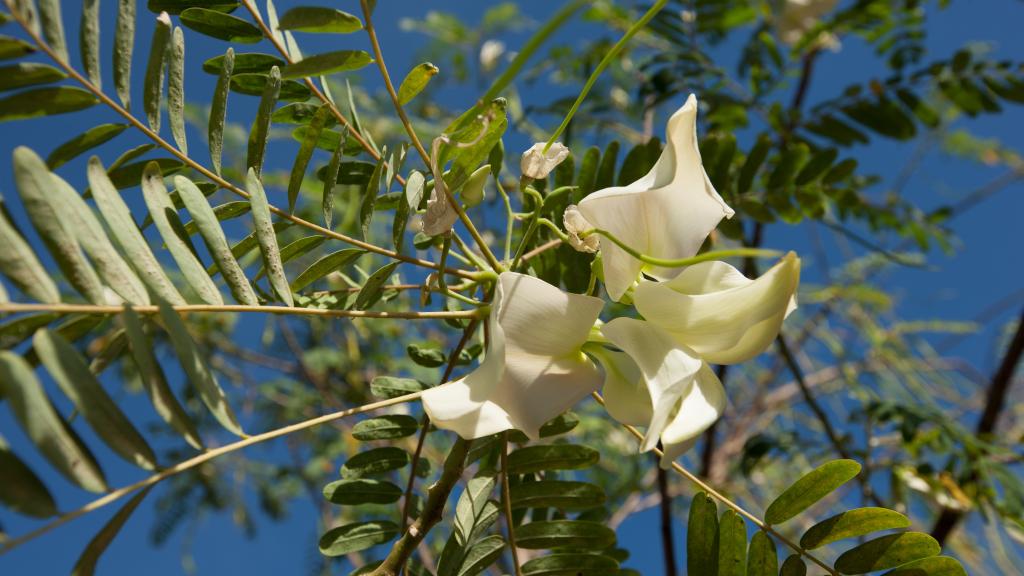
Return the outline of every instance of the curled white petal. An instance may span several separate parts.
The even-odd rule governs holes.
[[[620,316],[601,327],[604,336],[631,357],[641,372],[653,409],[641,450],[646,451],[653,448],[669,422],[679,400],[689,394],[698,373],[704,363],[700,358],[676,342],[669,333],[648,322]]]
[[[422,398],[424,407],[436,426],[454,431],[464,438],[472,439],[514,428],[522,431],[532,438],[537,438],[544,423],[566,410],[601,385],[601,376],[596,366],[580,351],[603,305],[599,298],[566,293],[537,278],[506,271],[499,276],[489,324],[490,339],[485,360],[478,368],[464,378],[426,391]]]
[[[544,149],[547,143],[536,143],[523,153],[520,166],[522,175],[534,179],[545,179],[551,171],[568,157],[569,149],[561,143],[555,141],[545,153]]]
[[[621,423],[637,426],[646,426],[654,416],[651,398],[639,367],[626,353],[601,347],[588,348],[588,350],[598,361],[602,368],[605,376],[602,393],[606,409],[610,416]]]
[[[458,214],[451,205],[444,191],[443,182],[435,181],[435,185],[428,200],[427,207],[423,217],[422,231],[429,236],[435,236],[446,233],[451,230],[458,218]]]
[[[674,460],[686,453],[692,447],[703,432],[709,428],[722,414],[727,404],[725,391],[720,381],[712,369],[705,362],[698,372],[688,392],[680,401],[677,412],[661,434],[663,453],[661,464],[662,468],[668,468]]]
[[[592,253],[597,251],[600,246],[600,237],[596,234],[591,234],[581,238],[581,234],[592,231],[594,227],[583,216],[579,209],[576,205],[570,205],[564,210],[563,221],[564,226],[569,237],[569,243],[576,251]]]
[[[708,235],[723,217],[731,217],[734,213],[717,192],[703,168],[696,135],[697,99],[691,95],[683,106],[668,121],[665,149],[648,174],[631,184],[603,189],[589,195],[580,202],[579,209],[587,221],[615,236],[640,253],[659,258],[680,259],[695,255]],[[636,280],[641,271],[662,279],[673,277],[678,270],[646,266],[613,243],[605,241],[602,246],[605,285],[612,299],[617,301]]]
[[[763,352],[777,336],[784,318],[796,307],[795,294],[800,279],[800,261],[792,251],[758,279],[750,280],[733,267],[721,261],[704,262],[687,268],[672,280],[665,282],[641,281],[633,297],[638,311],[653,324],[668,332],[676,342],[691,349],[706,361],[717,364],[730,364],[745,361]]]

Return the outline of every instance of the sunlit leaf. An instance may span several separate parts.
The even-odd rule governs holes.
[[[72,576],[90,576],[95,573],[95,567],[99,559],[116,537],[127,521],[148,494],[152,487],[146,487],[133,496],[124,506],[120,508],[92,539],[80,556],[72,570]]]
[[[311,33],[349,33],[361,30],[364,26],[359,18],[351,14],[333,8],[309,6],[299,6],[288,10],[280,18],[278,26],[279,30],[290,30]]]
[[[860,464],[852,460],[833,460],[822,465],[805,475],[794,483],[769,505],[765,514],[765,521],[769,524],[777,524],[787,521],[808,508],[853,478],[859,473],[861,468]]]

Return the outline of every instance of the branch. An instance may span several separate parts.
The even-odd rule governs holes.
[[[391,319],[417,319],[424,320],[433,319],[478,318],[487,313],[487,307],[482,307],[475,310],[455,311],[424,311],[420,312],[352,310],[340,310],[278,306],[220,305],[182,305],[170,307],[180,313],[254,312],[283,315]],[[53,312],[51,313],[120,314],[126,307],[114,305],[58,304],[14,303],[0,304],[0,313]],[[159,307],[155,305],[131,306],[135,312],[142,314],[159,314]]]
[[[1016,369],[1024,353],[1024,311],[1022,311],[1015,334],[988,388],[985,405],[976,428],[977,436],[988,435],[994,432],[1000,416],[1005,407],[1006,399]],[[963,517],[963,512],[946,507],[941,511],[933,527],[931,534],[941,545],[947,538]],[[973,472],[967,481],[975,481],[977,476]]]
[[[216,458],[259,443],[284,436],[346,417],[416,400],[421,396],[422,391],[409,394],[324,415],[246,438],[241,440],[209,451],[165,469],[138,482],[113,491],[76,510],[65,514],[37,529],[24,535],[6,542],[0,548],[1,555],[62,525],[87,513],[112,503],[125,496],[140,489],[151,486],[165,479],[198,466]]]
[[[372,11],[367,0],[360,0],[364,17],[364,25],[370,40],[374,52],[375,58],[387,91],[391,99],[397,114],[411,139],[414,146],[427,166],[433,166],[430,155],[426,151],[418,137],[399,99],[388,72],[372,20]],[[480,248],[492,269],[499,273],[504,269],[491,251],[474,224],[447,186],[442,186],[449,204]]]
[[[658,457],[655,457],[655,462],[659,495],[660,523],[665,569],[665,576],[677,576],[675,544],[672,527],[672,500],[669,490],[667,471],[658,464]]]

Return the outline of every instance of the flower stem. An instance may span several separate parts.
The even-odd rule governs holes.
[[[593,233],[601,235],[611,241],[636,259],[655,266],[670,268],[675,268],[689,266],[703,262],[733,257],[762,258],[771,258],[781,256],[781,252],[775,250],[755,248],[741,248],[711,251],[688,258],[678,259],[669,259],[659,258],[643,254],[628,245],[608,231],[601,229],[595,229],[581,235],[581,238]]]
[[[475,310],[457,311],[390,311],[340,310],[278,306],[218,305],[181,305],[172,307],[176,312],[185,313],[249,312],[288,315],[299,315],[329,317],[369,318],[388,319],[424,319],[479,318],[486,315],[490,310],[485,306]],[[68,304],[6,303],[0,305],[0,313],[49,312],[63,314],[120,314],[126,307],[115,305]],[[136,312],[142,314],[155,314],[159,312],[159,307],[154,305],[141,305],[131,307]]]
[[[550,137],[542,151],[546,152],[565,130],[585,98],[604,70],[618,55],[633,36],[637,34],[666,4],[668,0],[657,0],[643,16],[629,28],[623,36],[605,55],[588,79],[576,100],[561,124]]]

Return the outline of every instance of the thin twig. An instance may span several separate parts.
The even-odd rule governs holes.
[[[515,536],[515,529],[513,519],[508,468],[508,457],[509,433],[507,430],[503,435],[502,446],[500,454],[501,476],[501,497],[507,528],[507,536],[514,569],[515,576],[522,576],[522,573]]]
[[[388,319],[442,319],[477,318],[486,312],[486,308],[462,311],[424,311],[420,312],[402,311],[343,310],[274,306],[221,305],[175,305],[170,308],[180,313],[213,313],[222,312],[241,313],[245,312],[287,315],[299,315],[329,317],[369,318]],[[37,312],[99,314],[119,314],[125,310],[124,306],[110,305],[16,303],[0,303],[0,313],[18,313]],[[138,314],[155,314],[161,309],[155,305],[140,305],[131,307]]]
[[[415,131],[399,99],[387,69],[372,20],[372,11],[367,0],[360,1],[364,17],[364,26],[372,46],[376,62],[381,74],[384,84],[396,111],[414,146],[427,166],[433,166],[430,155],[424,148]],[[503,267],[491,251],[474,224],[460,204],[455,198],[447,186],[442,186],[449,204],[480,248],[491,267],[497,272],[503,271]]]
[[[133,484],[113,491],[76,510],[65,514],[39,528],[19,537],[10,540],[0,546],[0,556],[19,546],[87,513],[112,503],[125,496],[140,489],[153,485],[165,479],[198,466],[218,457],[250,446],[297,432],[346,417],[416,400],[421,396],[422,391],[409,394],[331,413],[263,433],[247,437],[238,441],[203,453],[190,459],[174,465]]]
[[[752,522],[760,529],[769,534],[800,555],[811,561],[833,576],[842,576],[836,570],[779,532],[756,516],[740,506],[676,462],[672,461],[671,468],[685,478],[695,484],[713,498]],[[623,427],[639,441],[643,440],[644,434],[632,425],[622,424]],[[604,399],[596,392],[592,392],[592,397],[604,407]],[[660,458],[664,454],[656,446],[652,451]]]
[[[675,542],[672,526],[672,498],[669,492],[669,485],[667,471],[658,464],[658,457],[655,457],[655,463],[659,496],[660,526],[665,569],[665,576],[677,576]]]

